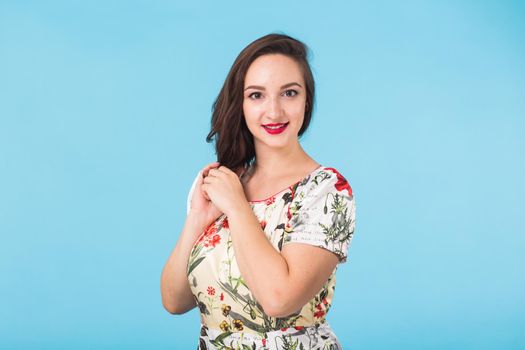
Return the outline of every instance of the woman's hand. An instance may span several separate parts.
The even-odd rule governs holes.
[[[205,166],[202,170],[202,177],[197,181],[191,200],[189,216],[195,217],[202,221],[202,225],[206,227],[212,222],[219,217],[222,213],[214,204],[203,190],[202,188],[204,179],[208,174],[209,170],[218,166],[219,164],[218,162],[214,162]]]
[[[238,174],[239,170],[235,172],[224,166],[219,166],[221,167],[209,169],[207,175],[204,179],[202,186],[203,194],[208,197],[216,208],[228,216],[242,206],[248,204],[241,181]]]

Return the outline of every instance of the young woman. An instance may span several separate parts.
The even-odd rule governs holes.
[[[269,34],[252,42],[237,57],[213,106],[212,128],[207,138],[208,143],[214,138],[218,161],[207,165],[198,173],[188,196],[188,212],[182,233],[162,272],[161,287],[163,306],[172,314],[182,314],[198,306],[201,317],[200,349],[340,349],[341,345],[325,318],[331,304],[335,287],[335,275],[338,264],[346,261],[348,248],[355,228],[355,203],[350,185],[335,168],[320,165],[302,149],[298,139],[308,128],[313,111],[314,81],[307,59],[307,45],[283,34]]]

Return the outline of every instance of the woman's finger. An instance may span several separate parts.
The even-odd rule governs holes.
[[[222,171],[221,171],[217,168],[213,168],[208,171],[208,176],[214,176],[216,177],[221,175]]]
[[[203,177],[204,177],[208,176],[209,170],[213,169],[218,167],[220,163],[218,162],[214,162],[209,164],[203,169]]]
[[[205,166],[202,170],[205,171],[210,170],[208,169],[213,168],[219,166],[219,163],[217,162],[212,162],[214,163],[210,163]]]

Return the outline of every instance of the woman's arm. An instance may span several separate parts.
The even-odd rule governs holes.
[[[205,166],[198,174],[192,185],[188,199],[188,207],[186,220],[178,241],[163,269],[161,276],[161,292],[163,305],[167,311],[173,314],[182,314],[196,307],[194,298],[190,288],[187,276],[187,265],[192,248],[199,234],[201,234],[207,226],[221,214],[209,199],[202,191],[202,187],[203,176],[207,175],[209,170],[219,164],[216,161]]]
[[[325,249],[305,244],[287,244],[280,253],[275,249],[267,238],[247,201],[231,212],[228,220],[237,262],[243,279],[263,308],[266,314],[272,317],[284,317],[297,311],[318,293],[335,268],[338,262],[338,257],[333,253]]]
[[[178,241],[167,261],[163,269],[161,277],[161,288],[162,302],[165,309],[172,314],[182,314],[192,309],[196,306],[189,284],[187,274],[187,266],[192,247],[198,234],[204,230],[205,226],[204,219],[199,217],[197,214],[190,213],[187,217],[182,231]]]

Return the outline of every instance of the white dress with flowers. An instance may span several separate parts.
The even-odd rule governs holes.
[[[196,240],[189,259],[187,272],[189,284],[201,314],[201,330],[198,349],[341,349],[341,345],[326,320],[326,315],[331,306],[335,287],[337,266],[318,293],[298,311],[285,317],[271,317],[266,314],[245,283],[236,261],[227,217],[223,214],[208,226]],[[268,239],[278,252],[285,244],[300,243],[321,247],[335,253],[339,258],[339,263],[346,262],[348,249],[354,232],[355,222],[355,202],[350,185],[336,169],[320,166],[301,180],[267,199],[249,202]],[[188,197],[188,211],[191,197],[200,173],[193,184]]]

